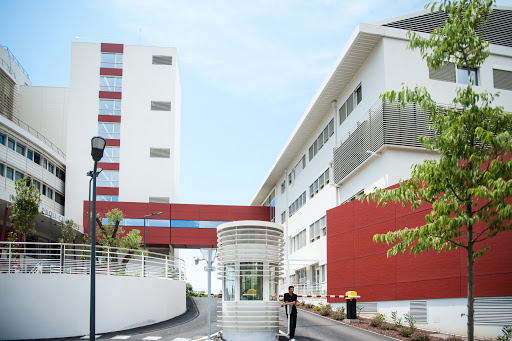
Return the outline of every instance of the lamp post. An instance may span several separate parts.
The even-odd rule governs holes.
[[[157,212],[149,214],[144,216],[144,227],[143,231],[144,245],[144,249],[146,249],[146,218],[152,216],[157,215],[162,213],[161,211],[159,212]]]
[[[95,228],[95,222],[93,221],[91,228],[91,251],[90,258],[91,256],[90,300],[90,322],[89,341],[95,341],[95,259],[96,254],[95,245],[96,241]],[[95,217],[96,213],[96,188],[97,166],[98,161],[103,157],[103,153],[105,148],[106,142],[102,137],[96,136],[91,139],[91,155],[94,161],[94,165],[92,173],[93,187],[93,192],[92,217]]]
[[[88,205],[88,223],[87,227],[88,237],[88,243],[90,246],[91,236],[90,226],[91,218],[91,183],[93,179],[93,171],[89,171],[86,175],[90,177],[92,177],[91,178],[89,182],[89,193],[88,200],[89,198]],[[103,170],[101,167],[98,167],[96,172],[96,176]]]
[[[211,305],[211,272],[216,270],[214,269],[213,264],[216,255],[217,249],[211,248],[207,249],[200,249],[201,253],[206,261],[207,261],[207,265],[204,270],[208,272],[208,307],[207,330],[207,340],[210,340],[211,326],[211,313],[210,309]]]

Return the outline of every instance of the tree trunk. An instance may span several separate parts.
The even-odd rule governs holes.
[[[468,272],[467,283],[467,296],[468,304],[467,302],[468,312],[468,320],[467,325],[468,341],[474,341],[474,270],[474,260],[473,256],[474,252],[473,247],[473,226],[469,224],[467,233],[468,241],[467,255],[468,259],[468,263],[467,268]],[[471,211],[470,207],[467,211]]]

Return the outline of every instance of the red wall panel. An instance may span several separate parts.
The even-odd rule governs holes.
[[[171,237],[172,245],[179,248],[181,247],[184,248],[213,247],[217,247],[217,233],[216,229],[208,229],[186,228],[171,228]]]
[[[108,99],[122,99],[122,92],[101,91],[99,91],[99,92],[99,98]]]
[[[123,72],[123,70],[122,69],[112,68],[100,68],[100,75],[105,75],[118,76],[122,76]]]
[[[258,206],[235,206],[213,205],[202,205],[180,204],[171,204],[171,209],[174,220],[193,220],[216,221],[226,221],[249,220],[270,221],[270,207]]]
[[[119,188],[105,187],[97,187],[96,191],[97,193],[97,195],[116,195],[116,197],[119,193]]]
[[[120,168],[120,164],[118,163],[114,163],[98,162],[98,164],[97,166],[102,168],[104,170],[119,170]]]
[[[121,116],[113,115],[98,115],[98,122],[121,122]]]
[[[466,250],[462,248],[438,253],[434,251],[425,252],[415,255],[407,253],[387,258],[386,253],[391,246],[384,244],[375,244],[372,239],[374,234],[424,225],[426,215],[430,213],[431,206],[426,204],[412,212],[409,206],[403,207],[399,204],[389,204],[384,207],[377,207],[375,203],[360,202],[356,200],[327,211],[327,237],[328,293],[338,294],[355,289],[361,296],[360,301],[404,300],[438,298],[467,297],[467,267]],[[475,261],[475,296],[512,296],[512,231],[507,231],[484,243],[491,248],[486,254]],[[485,227],[481,224],[475,226],[475,231],[480,231]],[[329,302],[343,302],[343,300],[329,299]],[[481,248],[484,244],[478,244],[477,249]],[[466,239],[463,232],[461,240]]]
[[[106,141],[106,146],[120,146],[120,139],[105,139]]]
[[[124,47],[124,45],[122,44],[103,43],[101,43],[101,44],[101,52],[102,52],[123,53]]]

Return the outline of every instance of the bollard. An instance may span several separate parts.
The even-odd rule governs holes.
[[[357,308],[356,310],[357,304],[357,298],[361,297],[359,296],[358,296],[356,291],[347,291],[345,295],[346,296],[347,304],[347,319],[350,320],[356,320],[357,318]]]

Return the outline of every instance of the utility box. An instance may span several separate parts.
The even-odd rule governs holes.
[[[361,297],[359,296],[358,296],[356,291],[347,291],[345,295],[345,297],[347,301],[347,319],[349,320],[353,320],[357,319],[357,298]]]

